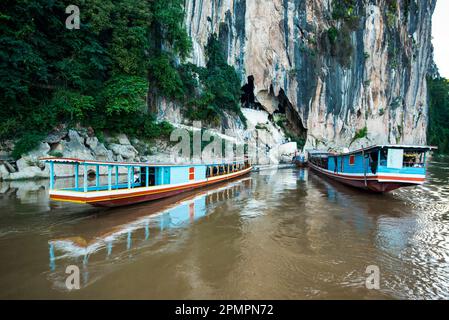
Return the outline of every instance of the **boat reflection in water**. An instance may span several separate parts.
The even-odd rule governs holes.
[[[417,221],[411,217],[406,207],[401,209],[402,198],[397,197],[393,194],[384,195],[363,193],[362,194],[356,189],[343,185],[336,181],[323,176],[310,175],[309,180],[315,184],[317,189],[322,191],[328,202],[345,209],[343,214],[340,215],[340,219],[349,225],[351,225],[353,230],[362,235],[372,234],[374,236],[373,243],[384,252],[394,255],[399,255],[402,250],[406,249],[408,236],[407,231],[417,228]],[[401,219],[402,228],[391,227],[391,220]],[[380,207],[373,206],[370,202],[375,196]]]
[[[131,217],[125,214],[127,221],[108,230],[103,230],[89,237],[78,236],[55,239],[49,241],[50,279],[56,289],[67,290],[65,282],[67,278],[66,267],[74,264],[80,268],[80,286],[85,287],[112,271],[120,265],[141,254],[146,250],[159,250],[166,245],[178,245],[185,236],[181,230],[190,226],[195,222],[207,218],[213,211],[214,206],[240,196],[247,196],[246,192],[251,192],[251,178],[245,178],[234,182],[213,188],[206,188],[202,192],[184,196],[175,203],[171,200],[163,200],[153,204],[134,207],[130,207]],[[155,207],[160,208],[159,212],[154,210]]]

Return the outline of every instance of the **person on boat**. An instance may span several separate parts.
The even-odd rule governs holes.
[[[134,182],[135,184],[139,184],[140,182],[140,175],[138,171],[134,171]]]
[[[372,173],[375,174],[377,173],[378,161],[378,155],[377,151],[369,154],[369,162],[371,170]]]

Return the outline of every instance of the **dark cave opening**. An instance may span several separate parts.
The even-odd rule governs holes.
[[[283,89],[281,88],[277,97],[278,103],[277,110],[275,110],[273,114],[269,114],[268,120],[274,123],[274,115],[276,114],[285,116],[284,120],[282,120],[284,129],[288,135],[295,140],[301,140],[305,142],[307,135],[307,130],[304,126],[300,115],[296,109],[289,100]],[[254,92],[255,87],[254,82],[254,76],[251,75],[247,77],[247,83],[241,87],[242,92],[240,101],[243,108],[248,108],[258,110],[265,110],[264,106],[257,101]],[[269,96],[275,97],[273,86],[271,84],[269,92]]]
[[[254,76],[251,75],[247,77],[247,83],[243,86],[241,88],[242,92],[240,100],[243,108],[249,108],[258,110],[263,109],[260,103],[256,101],[254,93],[255,86],[254,85]]]
[[[278,99],[279,105],[278,103],[278,108],[274,113],[285,115],[287,122],[287,129],[295,134],[299,138],[305,140],[307,137],[307,130],[304,126],[300,115],[296,109],[293,106],[286,95],[282,87],[279,92]]]

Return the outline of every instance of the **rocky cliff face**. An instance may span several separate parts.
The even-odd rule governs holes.
[[[193,42],[192,61],[200,66],[205,64],[204,47],[210,34],[217,33],[227,55],[228,63],[235,66],[242,78],[242,86],[246,84],[249,102],[270,112],[285,112],[298,135],[307,136],[308,147],[342,146],[378,143],[425,144],[428,113],[426,78],[427,71],[432,62],[431,19],[436,0],[344,0],[185,0],[186,26]]]
[[[427,71],[432,67],[431,20],[436,0],[185,0],[185,24],[193,42],[192,62],[203,67],[206,63],[205,46],[211,33],[218,34],[228,61],[241,75],[243,92],[242,101],[245,106],[264,109],[269,113],[285,114],[289,129],[295,131],[296,136],[307,138],[307,147],[328,148],[358,147],[379,143],[425,144],[428,118],[428,100],[426,82]],[[165,143],[150,152],[147,145],[138,140],[130,142],[126,137],[112,137],[104,144],[87,132],[62,130],[63,135],[51,136],[35,150],[14,163],[0,163],[0,180],[48,177],[48,168],[38,161],[39,157],[54,154],[70,157],[116,161],[166,161],[172,152]],[[295,148],[292,144],[285,144],[287,139],[281,129],[266,112],[246,109],[242,111],[248,119],[249,141],[262,137],[258,152],[265,153],[270,164],[290,160]],[[158,117],[179,125],[186,122],[182,115],[180,106],[160,97],[156,104]],[[243,124],[236,117],[225,113],[221,129],[243,129]],[[4,155],[0,145],[0,158],[8,158],[11,148]],[[71,175],[71,172],[57,172],[58,176]]]

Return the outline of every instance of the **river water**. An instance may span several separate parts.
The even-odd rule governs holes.
[[[156,202],[114,209],[100,209],[82,205],[48,202],[48,181],[0,183],[0,298],[82,298],[169,299],[449,299],[449,163],[434,162],[430,165],[427,184],[421,187],[402,189],[386,195],[374,195],[341,185],[307,170],[291,169],[253,173],[245,178]],[[80,289],[68,291],[66,284],[68,265],[79,268]],[[367,266],[377,266],[380,273],[379,290],[366,288]]]

